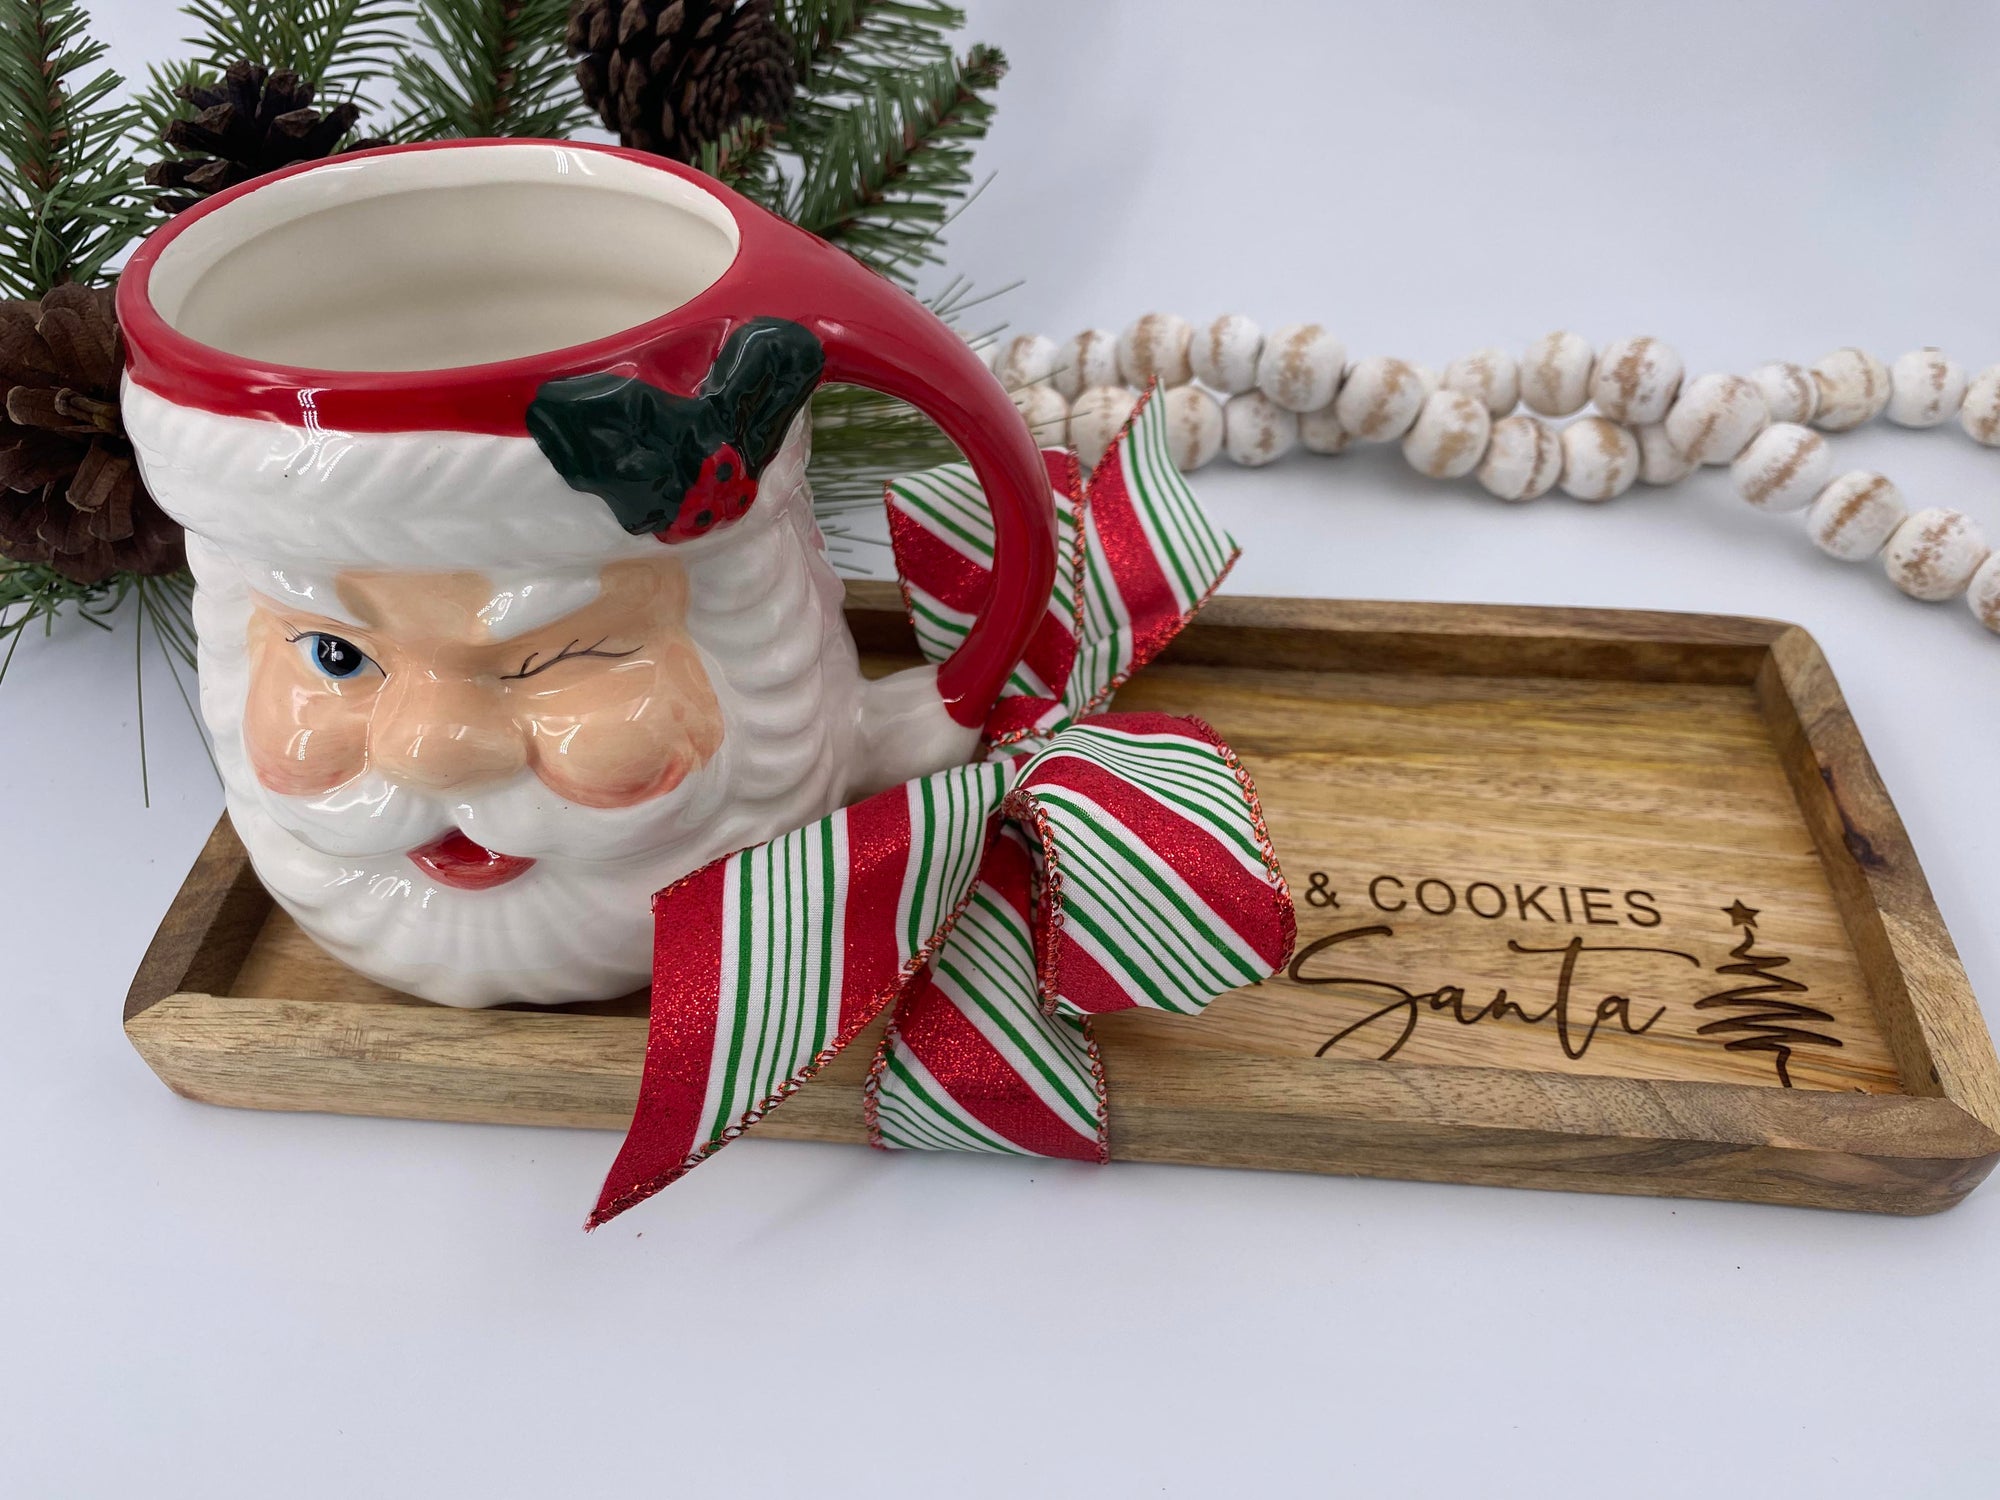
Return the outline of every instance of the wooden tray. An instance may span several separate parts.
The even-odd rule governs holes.
[[[1797,627],[1746,619],[1626,612],[1222,598],[1119,697],[1118,706],[1200,714],[1233,743],[1256,778],[1300,914],[1300,952],[1285,976],[1220,998],[1201,1018],[1129,1013],[1100,1020],[1116,1158],[1925,1213],[1957,1203],[2000,1157],[2000,1072],[1981,1016],[1909,843],[1816,644]],[[212,837],[155,937],[126,1002],[126,1033],[162,1079],[189,1098],[246,1107],[623,1129],[634,1105],[645,1036],[644,996],[561,1010],[435,1008],[374,985],[326,959],[266,897],[225,819]],[[859,1045],[757,1128],[762,1136],[862,1142]],[[915,651],[892,588],[857,585],[848,614],[873,671],[908,663]]]

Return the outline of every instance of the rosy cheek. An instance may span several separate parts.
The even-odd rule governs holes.
[[[348,688],[344,693],[306,677],[307,670],[290,649],[260,652],[253,674],[242,728],[251,767],[262,785],[282,795],[308,795],[327,791],[361,773],[366,768],[366,734],[371,693]]]
[[[670,791],[714,754],[722,740],[721,712],[693,650],[677,643],[642,666],[629,664],[537,698],[528,716],[533,733],[531,754],[538,776],[559,795],[580,805],[609,808],[633,805]]]

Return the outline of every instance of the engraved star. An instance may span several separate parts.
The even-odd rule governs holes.
[[[1746,906],[1739,897],[1730,907],[1721,908],[1734,924],[1747,927],[1754,927],[1760,910]]]

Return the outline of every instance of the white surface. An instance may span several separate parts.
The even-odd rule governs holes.
[[[24,649],[0,695],[9,1038],[0,1066],[0,1487],[20,1495],[689,1494],[700,1488],[819,1495],[1991,1495],[2000,1454],[1994,1347],[2000,1332],[2000,1184],[1931,1220],[1167,1168],[1085,1168],[746,1142],[595,1237],[577,1228],[616,1143],[610,1135],[240,1114],[183,1103],[161,1088],[118,1033],[117,1001],[220,800],[171,690],[152,698],[153,810],[140,810],[131,721],[131,640],[82,630]],[[1173,4],[982,5],[976,32],[1006,46],[1016,67],[984,163],[1000,177],[962,222],[953,264],[989,285],[1029,278],[1004,307],[1019,332],[1119,326],[1146,309],[1328,322],[1356,355],[1388,351],[1430,363],[1570,325],[1597,341],[1654,331],[1701,371],[1864,344],[1885,358],[1934,342],[1974,369],[2000,358],[1991,264],[2000,207],[1990,190],[2000,17],[1978,4],[1440,7]],[[1200,491],[1246,546],[1237,591],[1644,606],[1770,614],[1805,622],[1824,644],[1917,844],[1977,989],[2000,998],[2000,926],[1993,917],[2000,650],[1959,605],[1923,608],[1732,498],[1725,472],[1593,508],[1552,498],[1523,509],[1407,476],[1395,449],[1204,476]],[[1840,466],[1883,466],[1914,502],[1963,504],[2000,535],[1993,456],[1949,430],[1836,437]],[[135,64],[181,27],[155,0],[98,1],[101,26]]]

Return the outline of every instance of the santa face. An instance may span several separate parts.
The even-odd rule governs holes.
[[[711,859],[824,815],[866,779],[867,695],[840,613],[838,588],[803,517],[782,512],[739,529],[727,543],[536,572],[347,568],[325,575],[233,557],[195,537],[204,697],[237,828],[263,880],[307,932],[342,961],[391,986],[454,1005],[603,998],[642,986],[652,960],[651,895]]]
[[[563,801],[589,808],[627,808],[669,793],[713,758],[723,739],[722,711],[687,628],[688,580],[679,561],[666,556],[608,564],[596,574],[597,598],[555,618],[507,630],[513,599],[501,599],[489,578],[475,573],[341,572],[334,585],[344,618],[327,617],[262,598],[254,604],[248,628],[251,680],[243,727],[245,750],[260,786],[285,798],[323,799],[373,772],[386,784],[437,798],[530,773]],[[461,873],[412,848],[410,857],[447,885],[494,884],[493,869]],[[525,871],[521,855],[494,849],[501,870]]]

